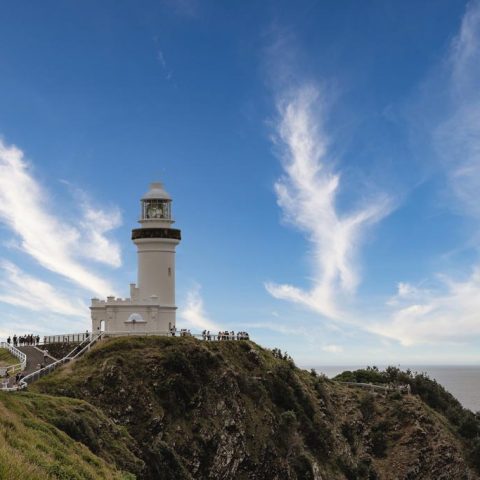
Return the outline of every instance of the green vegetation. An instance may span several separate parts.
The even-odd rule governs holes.
[[[136,337],[104,340],[80,359],[72,362],[30,386],[29,392],[0,394],[0,480],[32,479],[73,480],[119,479],[160,480],[254,479],[301,480],[324,478],[331,480],[389,479],[394,471],[397,479],[480,478],[467,466],[467,462],[479,469],[480,448],[477,417],[464,409],[437,384],[424,376],[392,369],[382,372],[375,368],[343,373],[339,378],[350,381],[411,384],[414,395],[372,393],[331,381],[316,372],[299,370],[288,354],[276,349],[270,351],[248,341],[201,342],[192,338]]]
[[[63,480],[94,480],[98,479],[127,480],[136,478],[130,473],[123,473],[112,465],[116,463],[123,465],[133,471],[140,471],[142,464],[129,450],[130,439],[127,434],[116,427],[98,410],[82,401],[70,399],[23,393],[19,394],[0,393],[0,479],[17,480],[27,479],[32,480],[54,479]],[[113,442],[113,448],[108,447]]]
[[[59,395],[82,399],[99,409],[110,419],[126,428],[136,448],[135,454],[145,462],[145,470],[138,475],[140,479],[183,479],[232,478],[240,480],[252,478],[307,479],[319,477],[333,479],[359,479],[387,478],[390,471],[407,474],[415,464],[421,470],[418,478],[438,478],[442,475],[470,474],[460,442],[459,430],[446,427],[448,420],[439,409],[436,414],[417,396],[367,394],[331,381],[313,371],[309,372],[298,369],[290,357],[279,350],[266,350],[251,342],[201,342],[192,338],[137,337],[112,339],[102,342],[82,358],[34,384],[30,389],[40,394]],[[363,372],[345,373],[341,379],[379,383],[402,381],[400,372],[389,371],[387,377],[376,369],[368,369]],[[435,448],[426,451],[423,434],[435,439]],[[419,380],[415,392],[427,397]],[[467,423],[462,428],[471,435],[475,427]],[[96,447],[77,434],[77,438],[92,449]],[[112,460],[117,467],[132,471],[120,464],[116,455]],[[62,428],[74,436],[75,429]],[[448,465],[441,459],[449,457]]]
[[[0,348],[0,367],[4,367],[12,365],[18,364],[19,362],[18,358],[17,358],[10,353],[10,351],[4,348]]]
[[[396,367],[388,367],[382,372],[376,367],[366,367],[368,368],[354,371],[345,371],[333,379],[337,381],[382,384],[410,385],[412,394],[418,395],[427,405],[446,418],[450,425],[463,440],[467,455],[479,473],[480,471],[480,415],[462,407],[459,401],[435,380],[430,378],[426,373],[417,373],[410,370],[402,371]],[[398,397],[399,393],[391,395]]]

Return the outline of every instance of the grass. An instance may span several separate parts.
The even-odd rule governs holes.
[[[0,348],[0,367],[6,367],[12,365],[14,365],[20,363],[19,359],[12,355],[8,350],[4,348]]]
[[[135,479],[134,475],[122,472],[94,453],[84,444],[74,439],[71,432],[67,433],[56,427],[54,423],[78,418],[79,413],[84,418],[89,416],[91,423],[105,426],[108,420],[85,402],[76,400],[24,393],[15,394],[7,393],[0,393],[0,480],[18,480],[22,479],[37,480],[45,479],[50,480],[90,480],[105,479],[120,480]],[[131,456],[126,445],[123,454]],[[97,442],[102,438],[95,438]]]

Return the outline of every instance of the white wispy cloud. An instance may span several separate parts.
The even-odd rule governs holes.
[[[157,51],[157,59],[164,73],[166,81],[167,80],[171,80],[173,76],[173,72],[172,71],[167,64],[163,51],[159,48]]]
[[[85,265],[84,259],[93,259],[97,262],[115,266],[120,265],[120,251],[116,242],[107,238],[104,234],[120,223],[119,213],[112,215],[100,209],[87,206],[79,211],[79,225],[73,225],[70,220],[61,219],[49,204],[47,194],[33,176],[32,169],[20,149],[12,145],[7,145],[0,139],[0,221],[9,228],[18,240],[20,249],[32,257],[43,267],[64,277],[96,295],[103,296],[115,293],[112,285],[105,279],[93,273]]]
[[[87,305],[80,300],[63,293],[48,283],[23,272],[15,265],[8,261],[4,260],[0,262],[0,302],[28,309],[37,312],[54,312],[59,315],[75,316],[88,318],[89,312]]]
[[[209,317],[205,310],[203,300],[200,293],[200,285],[196,284],[187,294],[185,305],[179,309],[179,317],[184,321],[192,328],[202,330],[211,330],[212,332],[219,331],[220,327],[213,321]]]
[[[324,128],[325,106],[318,88],[310,85],[281,96],[278,103],[279,119],[277,127],[278,139],[283,148],[282,163],[284,174],[275,184],[278,203],[282,210],[285,220],[303,232],[311,244],[311,262],[313,281],[311,289],[305,290],[289,284],[266,283],[266,290],[276,298],[301,304],[329,318],[343,317],[337,302],[339,296],[353,294],[360,280],[356,264],[356,256],[365,229],[381,219],[391,211],[391,204],[387,196],[381,196],[364,203],[363,207],[346,214],[340,212],[336,202],[340,186],[340,175],[334,172],[328,150],[329,140]]]
[[[480,268],[476,268],[464,281],[454,281],[445,275],[438,278],[441,283],[436,289],[424,289],[420,287],[410,287],[395,298],[394,309],[390,321],[375,323],[369,327],[370,331],[399,341],[406,346],[422,343],[455,342],[460,342],[480,335]]]
[[[433,94],[437,100],[440,91],[442,104],[425,122],[429,129],[433,131],[432,139],[438,164],[442,168],[450,187],[450,204],[458,214],[473,218],[476,223],[480,215],[480,203],[477,195],[480,190],[480,97],[478,93],[480,82],[480,1],[473,1],[468,4],[457,36],[453,39],[442,66],[427,82],[427,88],[422,89],[422,106]],[[474,264],[472,270],[464,275],[462,280],[453,279],[451,275],[439,274],[436,288],[427,288],[400,282],[398,294],[386,303],[394,309],[389,321],[377,323],[371,327],[371,331],[399,340],[404,345],[412,345],[420,343],[464,342],[480,335],[480,266]]]
[[[435,77],[429,83],[430,89],[445,92],[443,96],[444,108],[439,117],[431,120],[433,124],[433,140],[437,155],[445,171],[452,192],[462,214],[468,213],[480,218],[480,203],[477,198],[480,187],[480,97],[478,93],[480,82],[480,1],[473,1],[468,4],[459,33],[452,42],[444,66],[446,72],[439,82]]]
[[[340,353],[344,351],[343,347],[335,344],[328,344],[321,347],[322,351],[330,353]]]
[[[107,233],[121,226],[122,222],[122,217],[120,211],[117,207],[104,208],[100,209],[94,205],[90,197],[82,190],[73,186],[67,182],[63,182],[69,186],[79,208],[80,215],[78,227],[82,235],[83,241],[78,244],[77,254],[81,256],[116,268],[121,266],[122,262],[121,255],[121,250],[119,244],[106,236]]]
[[[312,331],[309,329],[300,325],[287,325],[283,323],[277,322],[273,322],[263,321],[261,322],[248,322],[243,324],[243,328],[250,329],[257,329],[268,330],[290,336],[302,336],[306,338],[312,338]]]

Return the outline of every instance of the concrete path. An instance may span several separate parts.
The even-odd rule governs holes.
[[[24,376],[25,376],[39,369],[40,364],[44,363],[44,353],[37,348],[33,346],[22,346],[17,348],[27,355],[27,361],[26,368],[23,372]],[[46,359],[45,366],[50,364],[54,361],[48,356]]]
[[[25,370],[21,373],[25,376],[40,369],[40,365],[44,362],[44,355],[42,351],[36,347],[32,346],[17,346],[17,348],[27,356],[27,361]],[[15,384],[15,376],[9,378],[8,385],[9,387],[13,387]],[[55,360],[48,356],[45,362],[45,366],[51,364]]]

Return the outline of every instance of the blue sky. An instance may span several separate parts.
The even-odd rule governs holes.
[[[178,327],[247,330],[259,344],[286,349],[301,365],[344,364],[471,364],[480,362],[480,202],[478,198],[480,183],[480,1],[325,1],[203,2],[192,0],[159,1],[0,2],[3,19],[0,40],[0,336],[23,332],[56,333],[83,330],[89,326],[88,300],[93,296],[128,296],[128,284],[136,279],[135,249],[129,238],[139,213],[139,199],[151,181],[162,180],[174,199],[173,212],[184,239],[177,250]]]

